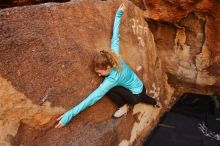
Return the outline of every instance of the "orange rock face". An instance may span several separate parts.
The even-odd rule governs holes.
[[[142,104],[135,105],[134,111],[132,107],[128,115],[120,119],[112,119],[112,114],[117,108],[107,97],[103,97],[103,99],[78,115],[65,127],[61,129],[54,129],[56,119],[59,115],[77,104],[84,99],[98,86],[102,79],[95,74],[92,65],[93,56],[100,50],[109,48],[111,39],[113,22],[116,11],[120,3],[104,2],[79,1],[60,4],[52,3],[38,5],[3,9],[0,12],[0,61],[0,71],[2,88],[0,88],[0,104],[4,108],[0,109],[1,118],[0,131],[5,131],[0,138],[0,145],[19,145],[28,146],[32,145],[39,146],[70,145],[88,145],[90,146],[117,145],[121,143],[140,145],[142,132],[146,132],[153,128],[161,113],[161,109],[155,109],[151,106]],[[169,90],[169,85],[164,85],[166,80],[161,70],[160,61],[157,56],[152,33],[150,31],[147,23],[144,19],[142,11],[130,2],[126,2],[127,8],[122,18],[121,29],[121,54],[125,61],[135,70],[138,75],[144,82],[148,90],[149,94],[157,98],[163,97],[160,101],[169,103],[168,92],[160,87],[167,87]]]
[[[220,5],[217,1],[201,0],[194,1],[188,0],[179,1],[175,0],[163,0],[152,1],[147,0],[145,1],[133,1],[138,5],[143,4],[141,8],[145,11],[145,17],[150,24],[150,27],[154,35],[159,56],[163,63],[162,65],[169,76],[169,79],[175,86],[181,84],[189,88],[185,92],[191,92],[198,89],[198,92],[208,93],[217,92],[220,84],[219,79],[220,72],[219,68],[220,42],[219,44],[220,39],[219,35],[220,31],[219,22],[220,16],[217,14],[220,9]]]
[[[113,21],[116,10],[120,3],[118,2],[84,0],[86,1],[73,1],[66,3],[49,3],[38,5],[4,9],[0,9],[0,114],[0,145],[46,146],[63,145],[87,145],[91,146],[140,145],[143,137],[154,127],[162,113],[168,109],[183,92],[193,92],[211,94],[218,91],[220,85],[219,50],[219,9],[220,5],[216,1],[200,0],[195,1],[189,0],[178,1],[174,0],[148,0],[144,1],[133,0],[133,3],[126,1],[127,8],[122,18],[120,33],[121,41],[121,54],[124,59],[143,81],[147,89],[148,94],[160,100],[163,106],[159,109],[155,109],[150,106],[140,103],[131,108],[127,116],[120,119],[112,119],[111,115],[117,108],[106,96],[94,105],[73,118],[70,124],[61,129],[53,129],[58,116],[84,99],[98,86],[102,79],[94,73],[92,65],[93,56],[100,50],[109,48],[112,31]]]

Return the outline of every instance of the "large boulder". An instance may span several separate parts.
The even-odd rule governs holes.
[[[119,119],[112,119],[111,115],[117,108],[106,96],[97,103],[75,117],[68,125],[61,129],[54,129],[57,117],[77,104],[88,96],[100,83],[103,80],[93,72],[92,61],[93,57],[100,49],[109,49],[113,23],[116,10],[120,3],[108,1],[74,1],[59,4],[53,3],[49,3],[31,6],[27,6],[10,8],[0,10],[0,78],[0,112],[1,116],[0,123],[0,145],[47,146],[61,145],[70,146],[91,145],[89,146],[118,145],[139,145],[142,139],[154,126],[157,122],[162,112],[170,102],[173,90],[167,83],[167,76],[161,69],[161,61],[157,54],[154,38],[143,16],[143,12],[137,7],[130,2],[126,2],[127,8],[122,18],[121,29],[121,54],[125,61],[135,70],[137,74],[144,82],[147,88],[148,93],[161,101],[164,106],[163,109],[155,109],[151,106],[143,104],[137,104],[129,111],[128,115]]]
[[[120,32],[121,42],[121,54],[124,59],[143,81],[147,89],[148,94],[160,100],[163,108],[155,109],[151,106],[140,103],[131,108],[128,114],[120,119],[112,119],[111,115],[117,108],[107,97],[103,97],[100,101],[75,117],[68,125],[61,129],[53,129],[57,117],[80,102],[100,84],[102,80],[94,73],[92,63],[93,57],[100,49],[109,49],[114,17],[117,8],[121,2],[83,0],[85,1],[73,1],[65,3],[49,3],[31,6],[9,8],[0,10],[0,116],[0,145],[20,145],[27,146],[31,145],[42,146],[65,145],[69,146],[88,145],[94,146],[109,145],[140,145],[144,136],[149,134],[164,111],[168,110],[183,92],[192,92],[210,94],[217,93],[220,86],[219,51],[219,27],[220,19],[218,14],[220,5],[217,1],[201,0],[194,1],[190,0],[139,0],[125,1],[127,8],[123,15]]]

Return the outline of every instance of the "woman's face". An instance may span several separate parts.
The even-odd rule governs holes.
[[[109,66],[108,65],[107,69],[103,70],[105,69],[95,69],[95,71],[98,75],[99,76],[107,76],[109,74],[111,67]]]

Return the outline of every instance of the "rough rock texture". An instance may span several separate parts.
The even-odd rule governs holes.
[[[144,104],[137,104],[129,111],[128,115],[120,119],[112,119],[111,115],[116,109],[115,105],[106,97],[78,115],[65,127],[61,129],[53,129],[56,117],[78,103],[97,87],[102,80],[94,73],[92,65],[92,58],[99,50],[109,48],[115,11],[121,2],[83,0],[85,1],[73,1],[65,3],[49,3],[31,6],[9,8],[0,10],[0,118],[0,145],[28,146],[32,145],[41,146],[51,146],[58,145],[73,146],[88,145],[92,146],[115,145],[125,146],[132,145],[140,145],[144,136],[148,134],[157,122],[162,113],[168,109],[183,92],[194,92],[208,94],[218,92],[220,80],[219,57],[219,44],[220,20],[218,15],[220,4],[213,0],[198,0],[194,1],[188,0],[132,0],[133,3],[126,1],[127,8],[122,18],[121,31],[121,52],[122,56],[144,82],[147,88],[148,94],[160,100],[163,106],[160,110]]]
[[[218,91],[220,85],[219,78],[220,72],[219,65],[220,61],[219,58],[220,52],[219,48],[220,44],[220,38],[218,34],[220,33],[220,16],[218,13],[220,9],[220,3],[215,0],[195,0],[197,1],[185,0],[180,1],[174,0],[142,0],[138,1],[133,1],[145,11],[145,18],[148,22],[151,30],[154,35],[154,39],[158,50],[158,54],[162,62],[163,67],[168,76],[169,83],[177,88],[181,87],[185,87],[185,92],[196,92],[210,94]]]
[[[18,6],[30,5],[43,3],[52,2],[57,2],[61,3],[62,2],[67,2],[71,0],[1,0],[0,3],[0,8],[6,8]]]
[[[143,10],[146,10],[148,16],[153,19],[156,20],[161,20],[169,22],[175,23],[179,21],[183,18],[187,16],[189,13],[198,11],[199,12],[208,12],[214,5],[218,4],[217,0],[130,0],[132,1]]]
[[[140,104],[131,109],[127,116],[120,119],[112,119],[111,116],[116,109],[115,105],[106,97],[94,105],[78,115],[65,127],[61,129],[54,129],[55,119],[62,113],[78,103],[82,100],[94,89],[98,86],[102,79],[95,74],[92,67],[92,58],[101,48],[105,49],[109,48],[113,22],[114,17],[116,10],[120,3],[106,1],[102,2],[95,2],[90,1],[76,1],[58,4],[53,3],[4,9],[0,10],[0,73],[1,77],[0,84],[2,85],[0,89],[1,96],[0,101],[1,106],[0,111],[1,118],[0,130],[1,134],[0,141],[0,145],[47,146],[61,145],[70,146],[90,145],[90,146],[135,144],[139,145],[141,141],[143,133],[149,132],[157,122],[162,109],[155,109],[148,105]],[[161,64],[157,54],[152,34],[148,28],[148,25],[144,19],[142,11],[130,2],[126,2],[128,8],[124,14],[122,19],[121,30],[121,50],[122,56],[133,69],[137,71],[138,76],[143,80],[148,90],[149,94],[157,98],[161,97],[162,104],[169,101],[171,89],[166,82],[166,76],[161,70]]]

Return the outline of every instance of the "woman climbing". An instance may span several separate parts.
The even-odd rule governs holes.
[[[121,4],[118,10],[117,10],[114,22],[112,39],[111,42],[111,51],[100,51],[100,54],[94,58],[95,72],[100,76],[106,77],[104,80],[96,90],[91,93],[88,97],[79,104],[58,118],[59,123],[54,128],[59,128],[65,125],[75,116],[80,112],[92,105],[102,98],[107,93],[108,97],[120,107],[113,115],[113,117],[119,118],[127,113],[128,109],[128,105],[133,105],[142,102],[153,105],[155,107],[159,107],[159,103],[153,98],[146,95],[146,90],[142,82],[126,63],[119,57],[119,42],[120,44],[119,35],[119,30],[121,17],[125,9],[125,5]]]

